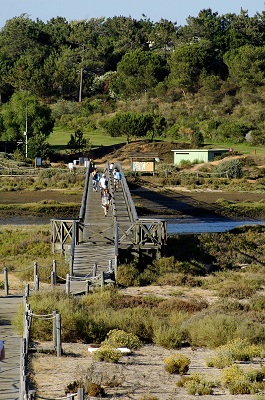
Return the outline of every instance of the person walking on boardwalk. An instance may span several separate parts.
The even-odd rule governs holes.
[[[104,190],[108,188],[108,180],[104,172],[102,175],[102,176],[99,181],[99,185],[101,193],[101,197],[103,194]]]
[[[119,170],[116,168],[115,168],[113,173],[114,183],[114,187],[115,191],[118,191],[119,185],[121,179],[121,175]]]
[[[98,188],[98,183],[100,179],[100,176],[97,170],[96,168],[92,173],[93,190],[93,191],[97,192]]]
[[[112,197],[108,189],[109,188],[105,188],[102,195],[101,199],[102,205],[103,210],[104,208],[104,213],[105,217],[107,217],[109,209],[110,203],[111,205]]]

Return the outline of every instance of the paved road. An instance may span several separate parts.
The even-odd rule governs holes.
[[[0,373],[0,400],[19,400],[20,378],[20,361],[21,341],[21,337],[17,335],[12,327],[11,322],[15,315],[19,304],[22,302],[22,297],[18,296],[12,296],[8,297],[0,297],[0,339],[5,341],[6,359],[0,363],[1,372]]]

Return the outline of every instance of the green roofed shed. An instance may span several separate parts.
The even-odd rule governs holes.
[[[171,150],[174,154],[174,164],[177,165],[183,160],[192,162],[197,161],[204,163],[202,162],[209,162],[214,161],[215,157],[219,157],[223,154],[227,153],[230,151],[227,149],[180,149],[178,150]]]

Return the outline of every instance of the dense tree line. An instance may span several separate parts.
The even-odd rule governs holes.
[[[239,15],[234,14],[220,15],[210,9],[204,9],[195,17],[188,17],[186,25],[182,26],[164,19],[154,23],[145,16],[140,20],[120,16],[68,22],[65,18],[57,17],[45,23],[38,19],[34,22],[26,14],[8,20],[0,32],[0,99],[1,103],[0,140],[20,139],[25,129],[21,126],[23,118],[12,122],[13,104],[19,100],[25,110],[25,103],[32,110],[31,104],[38,104],[38,116],[42,115],[43,120],[28,133],[32,137],[39,135],[38,142],[47,137],[53,128],[53,123],[75,129],[94,128],[99,123],[95,116],[126,112],[128,118],[132,118],[131,112],[145,115],[141,120],[151,137],[156,130],[158,120],[163,128],[158,132],[177,138],[196,138],[221,141],[230,140],[237,142],[247,141],[256,144],[265,144],[264,123],[265,65],[265,12],[249,17],[247,11],[241,10]],[[111,118],[101,124],[111,131]],[[119,114],[113,122],[115,124],[126,117]],[[53,111],[50,116],[48,109]]]

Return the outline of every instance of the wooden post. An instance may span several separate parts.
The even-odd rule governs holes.
[[[108,268],[108,272],[111,272],[109,273],[113,272],[112,264],[112,260],[109,260]]]
[[[88,279],[86,282],[86,294],[90,293],[89,292],[90,281]]]
[[[104,276],[104,272],[105,271],[101,272],[101,287],[103,288],[105,284]]]
[[[97,268],[97,264],[95,263],[93,267],[92,275],[94,279],[95,276],[96,278]]]
[[[53,260],[53,275],[54,273],[53,281],[54,283],[52,284],[56,285],[57,281],[57,275],[56,264],[56,260]]]
[[[5,296],[8,296],[9,292],[8,281],[8,270],[6,266],[4,269],[4,282],[5,292]]]
[[[29,284],[27,284],[25,288],[25,298],[27,299],[29,297],[30,289]]]
[[[34,262],[34,280],[35,282],[35,278],[38,274],[38,263],[36,262]]]
[[[51,271],[51,285],[52,287],[55,286],[55,282],[56,278],[54,271]]]
[[[57,311],[53,311],[53,343],[54,349],[57,349],[57,336],[56,323],[56,319]]]
[[[70,276],[68,273],[66,276],[66,291],[67,295],[70,295]]]
[[[40,276],[36,275],[34,277],[34,287],[35,291],[39,291],[39,277]]]
[[[84,388],[78,388],[78,400],[84,400]]]
[[[22,341],[21,346],[21,354],[20,373],[20,386],[21,396],[24,400],[24,396],[26,393],[26,339],[23,338]]]
[[[56,315],[56,327],[57,345],[57,357],[60,357],[62,354],[62,344],[61,337],[62,339],[61,328],[61,316],[58,312]]]
[[[36,391],[34,390],[29,390],[28,393],[28,399],[31,400],[35,400],[36,398]]]

